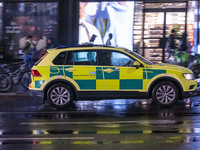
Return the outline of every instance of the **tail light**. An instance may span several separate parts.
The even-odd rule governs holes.
[[[41,73],[40,75],[39,71],[35,70],[32,69],[31,72],[32,76],[35,77],[41,77]]]

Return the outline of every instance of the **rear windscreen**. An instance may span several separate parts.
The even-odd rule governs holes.
[[[48,52],[42,56],[34,65],[37,66],[49,53]]]

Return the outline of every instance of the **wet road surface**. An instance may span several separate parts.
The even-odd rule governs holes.
[[[125,99],[117,100],[87,101],[81,101],[75,102],[67,109],[61,110],[57,110],[53,108],[46,103],[42,105],[42,102],[36,100],[4,99],[0,99],[0,150],[47,150],[86,149],[109,150],[124,149],[148,150],[162,149],[187,150],[200,149],[200,97],[195,97],[183,101],[179,101],[175,106],[165,109],[152,104],[151,100],[123,100]]]

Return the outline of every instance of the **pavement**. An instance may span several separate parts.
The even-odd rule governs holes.
[[[22,93],[0,93],[0,100],[2,99],[6,100],[4,99],[33,99],[33,97],[31,97],[29,91],[27,90],[26,92]]]
[[[0,100],[3,99],[14,99],[12,98],[17,99],[32,99],[34,98],[30,96],[30,94],[29,90],[25,88],[19,83],[17,84],[13,84],[11,88],[12,89],[10,89],[6,92],[0,92]]]

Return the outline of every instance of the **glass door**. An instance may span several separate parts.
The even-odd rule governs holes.
[[[186,2],[181,2],[183,3],[145,3],[143,13],[144,11],[143,18],[143,31],[142,35],[143,51],[143,55],[148,59],[155,62],[165,62],[166,58],[168,57],[168,53],[166,53],[165,47],[165,43],[170,34],[172,29],[175,29],[177,34],[175,36],[177,47],[182,34],[186,31],[187,19],[186,21],[187,15],[187,8],[188,6]]]
[[[150,13],[145,13],[144,31],[143,41],[144,45],[144,56],[148,59],[152,61],[162,61],[162,48],[160,48],[159,43],[160,39],[163,38],[164,18],[164,12],[148,12]]]
[[[185,32],[186,17],[186,13],[184,12],[167,12],[166,15],[166,24],[165,31],[166,35],[165,33],[165,37],[167,40],[170,34],[171,34],[171,30],[174,29],[175,29],[176,33],[174,36],[175,38],[176,47],[178,48],[178,45],[183,33]],[[166,50],[165,51],[165,61],[168,56],[168,54]]]
[[[185,26],[186,16],[185,12],[167,12],[166,15],[166,38],[168,38],[170,34],[170,31],[173,29],[175,29],[176,32],[175,37],[177,39],[176,42],[178,45],[178,39],[181,38],[182,35],[185,31]]]

